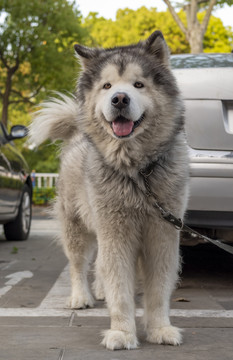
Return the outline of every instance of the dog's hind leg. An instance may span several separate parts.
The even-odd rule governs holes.
[[[96,260],[95,267],[95,279],[92,285],[92,287],[96,300],[103,300],[105,299],[104,288],[104,287],[100,271],[98,267],[98,264]]]
[[[144,302],[145,312],[144,316],[145,326],[147,333],[147,340],[152,343],[178,345],[182,342],[181,330],[173,326],[170,323],[169,315],[171,294],[177,282],[179,266],[179,235],[177,230],[172,226],[160,220],[157,224],[154,218],[150,220],[144,235],[144,254],[142,260],[144,275]]]
[[[94,303],[94,300],[90,290],[87,278],[88,269],[93,256],[93,254],[96,248],[95,243],[95,236],[87,232],[86,228],[82,223],[80,219],[76,218],[71,220],[69,219],[63,220],[64,224],[64,239],[63,243],[65,252],[69,260],[70,264],[71,285],[72,287],[71,295],[67,302],[67,306],[71,308],[79,309],[89,307],[93,307]]]

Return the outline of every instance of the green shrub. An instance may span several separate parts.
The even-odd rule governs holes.
[[[54,188],[42,188],[34,187],[33,190],[33,204],[36,205],[47,205],[51,199],[52,201],[56,195],[56,189]]]

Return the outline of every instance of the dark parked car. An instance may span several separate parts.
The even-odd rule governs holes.
[[[32,188],[32,184],[29,171],[28,166],[22,155],[17,150],[12,140],[19,139],[27,135],[27,128],[21,125],[17,125],[12,127],[10,135],[6,130],[2,123],[0,123],[0,224],[3,224],[5,236],[6,236],[7,240],[26,240],[30,231],[31,220]]]
[[[203,54],[195,55],[187,54],[185,55],[174,55],[171,60],[173,69],[184,99],[186,108],[186,127],[187,139],[190,150],[190,165],[191,181],[190,198],[189,202],[186,222],[190,225],[194,227],[214,229],[219,233],[221,229],[233,229],[233,54]],[[227,240],[233,240],[233,231],[230,236]],[[224,234],[231,232],[221,232],[220,236],[224,238]]]

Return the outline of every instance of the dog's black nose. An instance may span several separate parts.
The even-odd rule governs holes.
[[[113,106],[119,109],[122,109],[128,106],[130,102],[130,99],[126,93],[120,92],[118,93],[116,93],[112,96],[111,103]]]

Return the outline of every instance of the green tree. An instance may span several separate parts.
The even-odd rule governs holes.
[[[231,28],[225,28],[222,23],[221,19],[217,18],[218,17],[211,16],[209,24],[203,40],[203,51],[207,53],[229,53],[232,51],[233,39],[233,33]]]
[[[167,43],[170,49],[171,53],[186,53],[190,52],[190,46],[184,34],[179,27],[168,10],[164,12],[158,12],[156,8],[150,8],[142,7],[136,10],[128,9],[118,9],[115,21],[107,20],[102,17],[99,18],[97,13],[90,13],[88,17],[84,20],[83,26],[88,29],[90,35],[88,45],[95,46],[112,47],[118,45],[124,45],[147,38],[153,31],[158,29],[162,31],[165,37]],[[232,31],[224,27],[220,19],[211,16],[204,38],[204,52],[231,52]],[[181,9],[178,14],[185,27],[187,24],[187,20],[185,11]],[[206,12],[202,12],[197,15],[201,23]]]
[[[199,53],[203,52],[203,42],[206,31],[210,20],[211,14],[213,10],[216,6],[222,6],[226,4],[230,6],[233,5],[233,0],[183,0],[182,2],[167,0],[163,0],[167,6],[175,21],[184,35],[190,46],[191,53]],[[182,8],[186,14],[187,23],[184,22],[176,11],[177,7],[178,9]],[[204,16],[199,17],[199,14],[204,12]]]
[[[146,38],[155,30],[160,29],[164,34],[172,52],[174,53],[189,52],[189,45],[181,31],[169,12],[158,12],[156,8],[149,9],[144,6],[136,10],[133,10],[128,8],[124,9],[119,9],[117,12],[115,21],[107,20],[102,17],[99,18],[97,13],[90,13],[88,17],[84,21],[83,26],[88,29],[90,36],[88,46],[94,46],[111,47],[119,45],[124,45],[138,41]]]
[[[83,39],[84,35],[84,30],[81,26],[81,16],[75,5],[67,0],[0,0],[0,12],[2,20],[0,24],[0,96],[2,99],[2,122],[7,125],[9,105],[13,104],[18,105],[24,103],[28,103],[35,104],[36,100],[39,101],[41,97],[45,96],[47,91],[51,89],[62,90],[71,90],[74,85],[74,60],[72,44]]]

